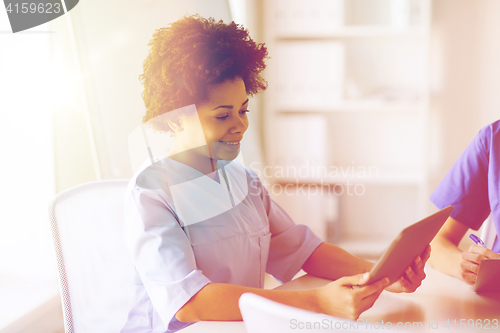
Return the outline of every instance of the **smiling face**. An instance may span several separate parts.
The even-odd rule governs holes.
[[[211,157],[215,160],[233,160],[238,155],[240,144],[244,134],[248,127],[249,123],[247,116],[249,101],[246,94],[245,84],[241,78],[237,77],[233,80],[228,80],[219,84],[214,84],[209,87],[207,101],[197,106],[198,115],[203,131],[205,139],[209,148]]]

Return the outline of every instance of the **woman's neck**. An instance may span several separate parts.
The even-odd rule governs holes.
[[[217,160],[210,157],[208,146],[203,146],[190,149],[186,150],[175,149],[175,145],[174,147],[167,155],[167,157],[174,160],[189,166],[193,168],[206,175],[214,172],[217,168]]]

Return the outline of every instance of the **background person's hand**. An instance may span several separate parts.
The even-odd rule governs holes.
[[[387,288],[386,290],[397,293],[405,292],[406,293],[412,293],[419,287],[426,276],[424,270],[425,264],[430,257],[431,249],[430,245],[428,245],[421,254],[422,255],[416,257],[411,265],[406,268],[404,272],[398,280]]]
[[[384,289],[389,285],[389,278],[384,278],[368,285],[357,288],[352,287],[362,285],[368,281],[370,277],[370,273],[365,273],[352,276],[343,277],[336,280],[323,287],[317,289],[317,297],[320,309],[320,312],[330,315],[335,316],[352,319],[357,319],[361,313],[372,307],[374,303]]]
[[[476,245],[472,245],[468,250],[462,253],[462,260],[460,264],[459,271],[459,275],[467,284],[471,285],[475,284],[479,267],[480,262],[485,258],[492,259],[500,259],[500,254],[495,254],[492,250]]]

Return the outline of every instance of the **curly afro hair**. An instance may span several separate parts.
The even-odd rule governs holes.
[[[250,37],[247,30],[233,22],[226,24],[221,21],[217,22],[212,18],[207,19],[195,15],[180,19],[167,27],[156,30],[152,39],[148,44],[151,48],[148,55],[143,64],[143,73],[138,77],[145,88],[142,95],[146,108],[146,113],[143,118],[144,123],[149,121],[169,111],[193,104],[199,104],[207,100],[207,93],[208,85],[223,82],[240,76],[245,84],[247,95],[253,95],[267,87],[267,82],[260,76],[260,72],[265,69],[264,59],[268,57],[265,45],[255,43]],[[149,122],[155,130],[169,131],[168,125]]]

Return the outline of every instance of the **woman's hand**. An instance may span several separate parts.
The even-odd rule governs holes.
[[[368,281],[370,277],[370,273],[365,273],[352,276],[343,277],[336,280],[323,287],[316,289],[319,308],[319,312],[334,316],[342,317],[352,319],[357,319],[360,314],[371,307],[384,289],[388,286],[389,282],[388,278],[381,279],[371,284],[357,288],[353,287],[362,285]]]
[[[476,245],[472,245],[468,250],[462,253],[462,260],[460,264],[459,271],[459,275],[467,284],[471,285],[475,284],[477,278],[477,274],[479,269],[479,265],[482,260],[486,258],[491,259],[500,259],[500,254],[495,253],[489,249]]]
[[[424,271],[425,264],[430,256],[431,248],[429,244],[424,250],[421,255],[416,257],[411,265],[406,268],[402,276],[394,283],[387,288],[387,290],[392,292],[399,293],[403,292],[408,293],[414,292],[421,284],[423,279],[425,279],[426,275]]]

